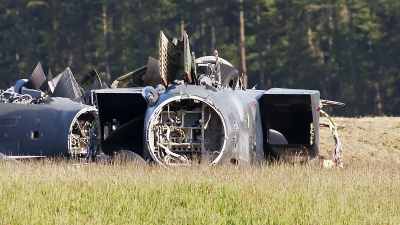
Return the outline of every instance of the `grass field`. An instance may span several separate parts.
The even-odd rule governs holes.
[[[210,167],[202,166],[187,168],[173,168],[167,169],[156,166],[146,168],[130,165],[98,165],[94,164],[74,165],[70,162],[60,162],[45,160],[39,163],[29,163],[23,168],[0,163],[0,224],[400,224],[400,131],[400,118],[334,118],[336,122],[347,125],[339,134],[345,151],[345,169],[322,169],[313,166],[278,164],[263,165],[259,168],[240,168],[229,166]],[[327,128],[321,130],[321,149],[327,157],[335,145]]]

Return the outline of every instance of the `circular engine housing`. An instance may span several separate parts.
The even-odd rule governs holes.
[[[152,158],[159,163],[163,165],[175,165],[204,163],[209,164],[214,164],[218,162],[222,156],[225,148],[227,136],[226,125],[220,111],[210,102],[203,98],[196,96],[187,96],[183,98],[179,95],[170,98],[161,103],[151,114],[145,131],[147,147]]]

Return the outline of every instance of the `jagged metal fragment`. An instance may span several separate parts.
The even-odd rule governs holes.
[[[39,62],[34,70],[32,74],[25,85],[27,88],[34,89],[38,88],[39,89],[44,92],[48,90],[49,86],[48,85],[47,80],[40,62]]]
[[[82,78],[79,82],[80,86],[84,89],[86,90],[99,89],[101,88],[101,80],[96,70],[94,69],[91,70],[91,71],[84,76]]]
[[[159,67],[160,67],[160,61],[154,58],[150,57],[149,56],[148,61],[146,73],[144,79],[144,85],[142,86],[149,86],[156,87],[157,85],[162,83]]]
[[[134,71],[128,73],[118,78],[112,83],[111,88],[122,88],[139,87],[143,86],[144,82],[144,77],[146,73],[147,67],[148,66],[144,66]]]
[[[167,54],[169,45],[171,45],[166,37],[162,31],[160,31],[159,51],[159,55],[160,65],[159,69],[160,71],[160,75],[163,83],[166,87],[168,85],[167,74]]]
[[[195,54],[193,51],[191,54],[191,59],[192,75],[194,83],[197,83],[198,81],[197,71],[196,69]]]
[[[74,101],[83,103],[84,101],[83,95],[81,91],[80,87],[76,81],[69,67],[67,67],[64,71],[55,78],[52,80],[56,79],[58,80],[56,85],[55,86],[54,91],[52,96],[55,97],[61,97],[68,98]]]
[[[166,86],[176,80],[181,78],[182,76],[186,76],[188,83],[192,83],[191,70],[191,59],[189,46],[188,41],[188,37],[186,33],[184,35],[183,40],[179,40],[175,37],[170,43],[162,31],[160,31],[159,55],[160,61],[160,74],[164,85]]]
[[[189,84],[193,82],[192,75],[192,55],[191,57],[189,42],[187,32],[186,34],[186,30],[183,35],[184,47],[184,66],[185,74],[187,81]]]
[[[328,100],[325,100],[321,99],[321,104],[324,106],[344,106],[345,104],[340,102]]]

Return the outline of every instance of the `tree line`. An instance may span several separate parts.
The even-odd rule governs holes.
[[[273,87],[316,89],[321,92],[321,98],[347,103],[345,107],[333,109],[333,114],[341,116],[386,115],[400,115],[400,75],[399,71],[400,43],[400,1],[376,0],[233,0],[108,0],[96,1],[82,0],[60,1],[0,0],[0,75],[0,87],[5,88],[13,84],[16,79],[28,78],[39,61],[43,64],[46,71],[50,68],[54,76],[69,66],[76,77],[80,77],[95,67],[104,81],[111,82],[116,78],[139,67],[146,65],[148,56],[158,58],[158,43],[159,31],[162,30],[168,38],[180,37],[185,29],[188,34],[192,50],[196,56],[212,55],[216,48],[220,56],[231,62],[245,77],[245,82],[248,88],[267,89]]]

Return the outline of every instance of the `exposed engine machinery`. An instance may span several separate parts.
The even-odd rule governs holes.
[[[150,119],[151,123],[149,125],[148,132],[150,152],[156,161],[162,162],[167,164],[180,163],[198,163],[202,160],[209,160],[211,162],[218,158],[222,148],[225,144],[225,125],[218,110],[214,107],[204,102],[199,98],[193,97],[192,99],[176,100],[166,101],[164,106],[160,107],[161,110],[156,111]]]
[[[97,116],[97,110],[89,110],[87,111],[82,111],[77,114],[73,120],[69,132],[68,137],[68,141],[69,155],[74,158],[86,158],[88,153],[88,147],[90,135],[93,135],[92,139],[95,140],[94,147],[99,143],[99,133],[91,134],[90,132],[95,123]]]

